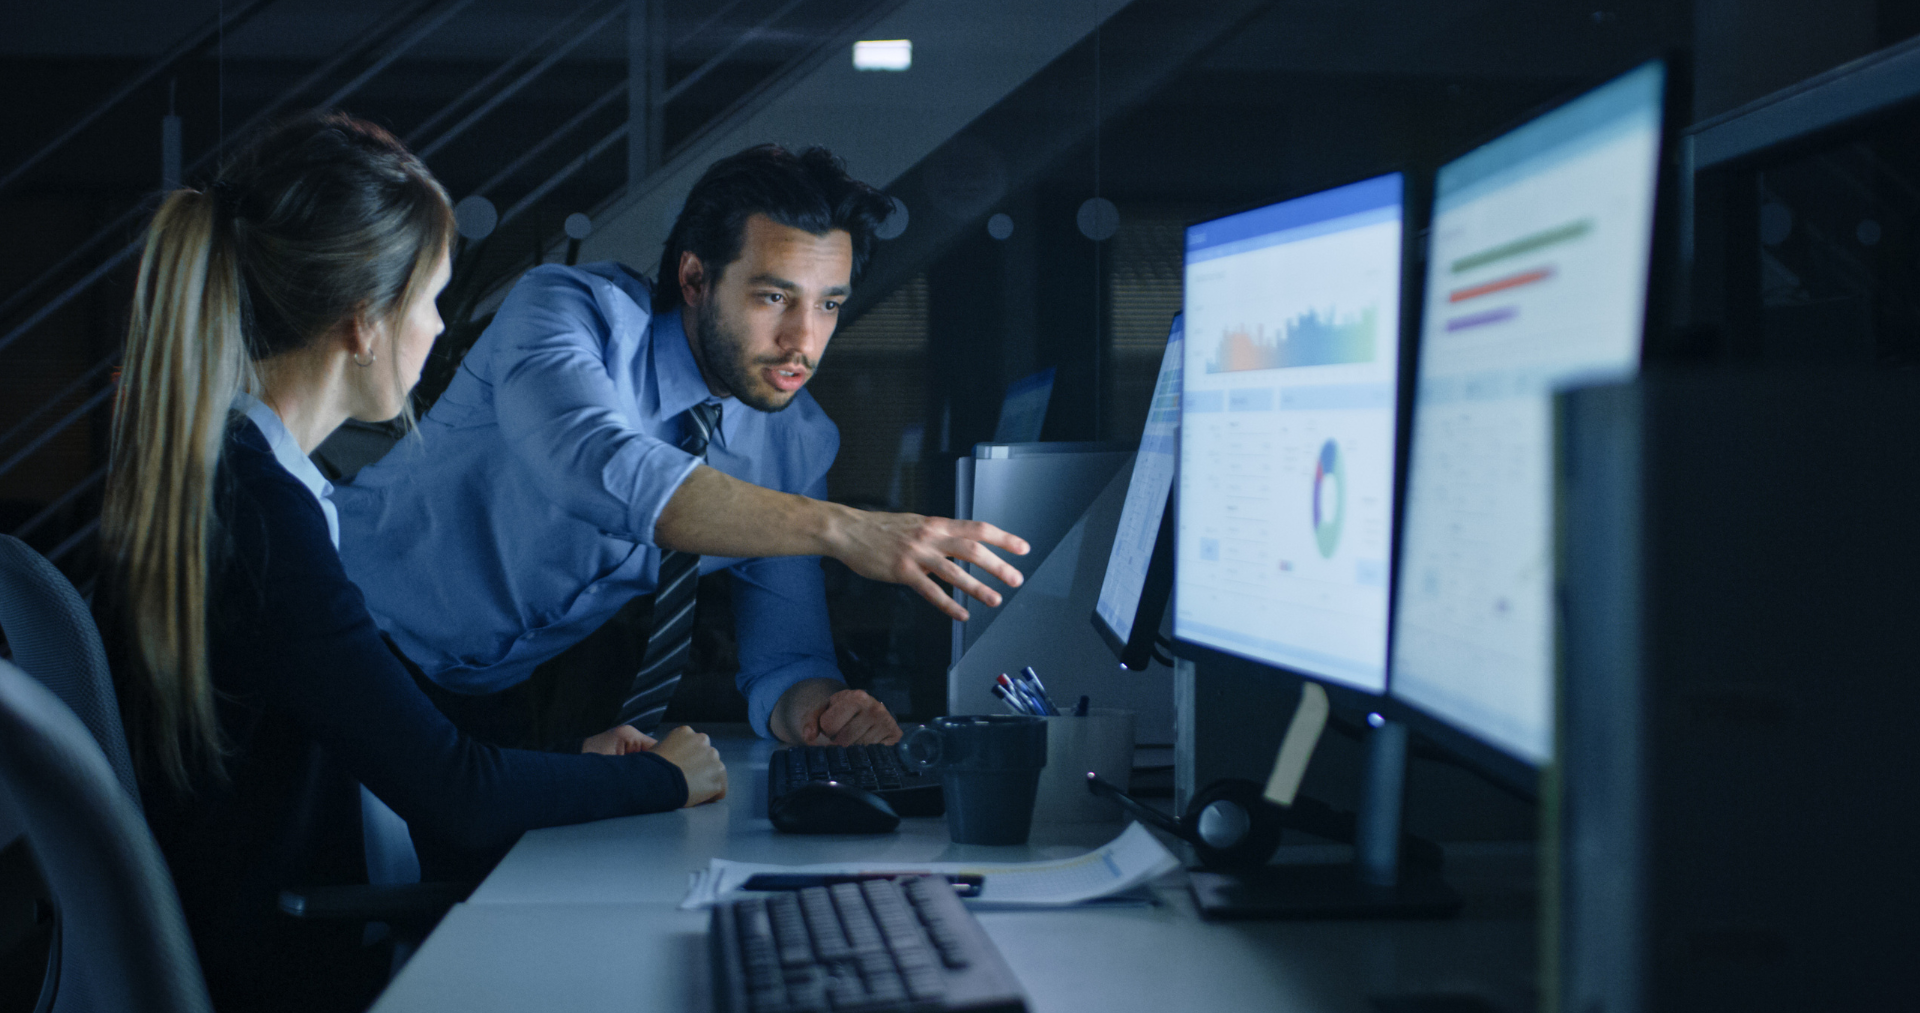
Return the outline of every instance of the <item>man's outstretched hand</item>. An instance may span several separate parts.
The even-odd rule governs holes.
[[[885,705],[864,691],[851,689],[836,681],[828,679],[809,679],[791,686],[777,702],[769,722],[774,735],[787,743],[802,745],[848,745],[866,743],[895,744],[901,739],[900,729]]]
[[[907,585],[951,618],[963,622],[969,612],[945,592],[933,578],[937,578],[990,606],[999,606],[1002,596],[966,571],[961,562],[976,564],[1008,587],[1019,587],[1023,578],[1019,571],[987,548],[993,546],[1018,556],[1029,552],[1028,542],[987,523],[901,513],[849,511],[852,516],[842,525],[833,555],[862,577]]]
[[[963,564],[972,563],[1011,588],[1022,583],[1020,572],[996,555],[992,547],[1019,556],[1030,551],[1027,541],[989,524],[904,513],[871,512],[755,486],[703,465],[691,472],[665,505],[654,526],[654,542],[662,548],[732,558],[825,555],[838,559],[863,577],[908,585],[949,617],[964,621],[968,611],[942,590],[936,578],[990,606],[998,606],[1002,596],[965,571]]]

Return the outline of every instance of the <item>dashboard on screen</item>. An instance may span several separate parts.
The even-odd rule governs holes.
[[[1550,756],[1553,664],[1551,446],[1553,392],[1570,386],[1629,377],[1638,367],[1645,319],[1663,105],[1664,70],[1658,63],[1642,67],[1443,166],[1436,179],[1419,352],[1392,661],[1392,695],[1536,766]]]
[[[1402,175],[1392,174],[1189,227],[1186,233],[1184,327],[1173,630],[1179,640],[1375,693],[1385,691],[1392,535],[1404,190]]]

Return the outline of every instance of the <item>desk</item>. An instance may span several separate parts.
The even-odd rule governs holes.
[[[373,1007],[375,1013],[434,1010],[480,1013],[544,1010],[703,1012],[711,1008],[705,935],[708,913],[678,911],[689,874],[713,857],[789,864],[858,859],[881,861],[1015,861],[1076,855],[1117,835],[1123,824],[1037,824],[1027,846],[1001,847],[952,845],[942,819],[905,819],[899,833],[876,837],[798,837],[774,833],[765,815],[767,758],[775,746],[738,727],[713,730],[730,775],[729,798],[695,809],[527,833],[467,902],[454,908]],[[1470,900],[1462,917],[1442,922],[1205,923],[1197,918],[1179,871],[1154,884],[1157,906],[982,912],[977,916],[1028,993],[1034,1013],[1089,1010],[1128,1011],[1298,1009],[1370,1013],[1369,995],[1473,992],[1514,1013],[1534,1006],[1534,925],[1531,856],[1508,845],[1449,850],[1449,878]]]

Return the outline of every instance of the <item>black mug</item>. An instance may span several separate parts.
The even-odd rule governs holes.
[[[1039,776],[1047,761],[1047,725],[1043,718],[1027,715],[942,716],[914,731],[898,746],[905,763],[922,771],[940,771],[950,835],[955,843],[1004,845],[1024,843],[1029,837]]]

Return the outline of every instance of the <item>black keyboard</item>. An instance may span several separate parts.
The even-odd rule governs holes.
[[[1025,1012],[1024,994],[994,945],[943,877],[905,877],[776,892],[719,904],[712,909],[709,934],[716,1012],[725,1013],[801,1013],[963,1010]]]
[[[773,751],[769,764],[769,803],[807,781],[837,781],[856,785],[877,795],[903,817],[944,816],[944,794],[938,777],[907,768],[893,747],[877,744],[850,746],[793,746]]]

